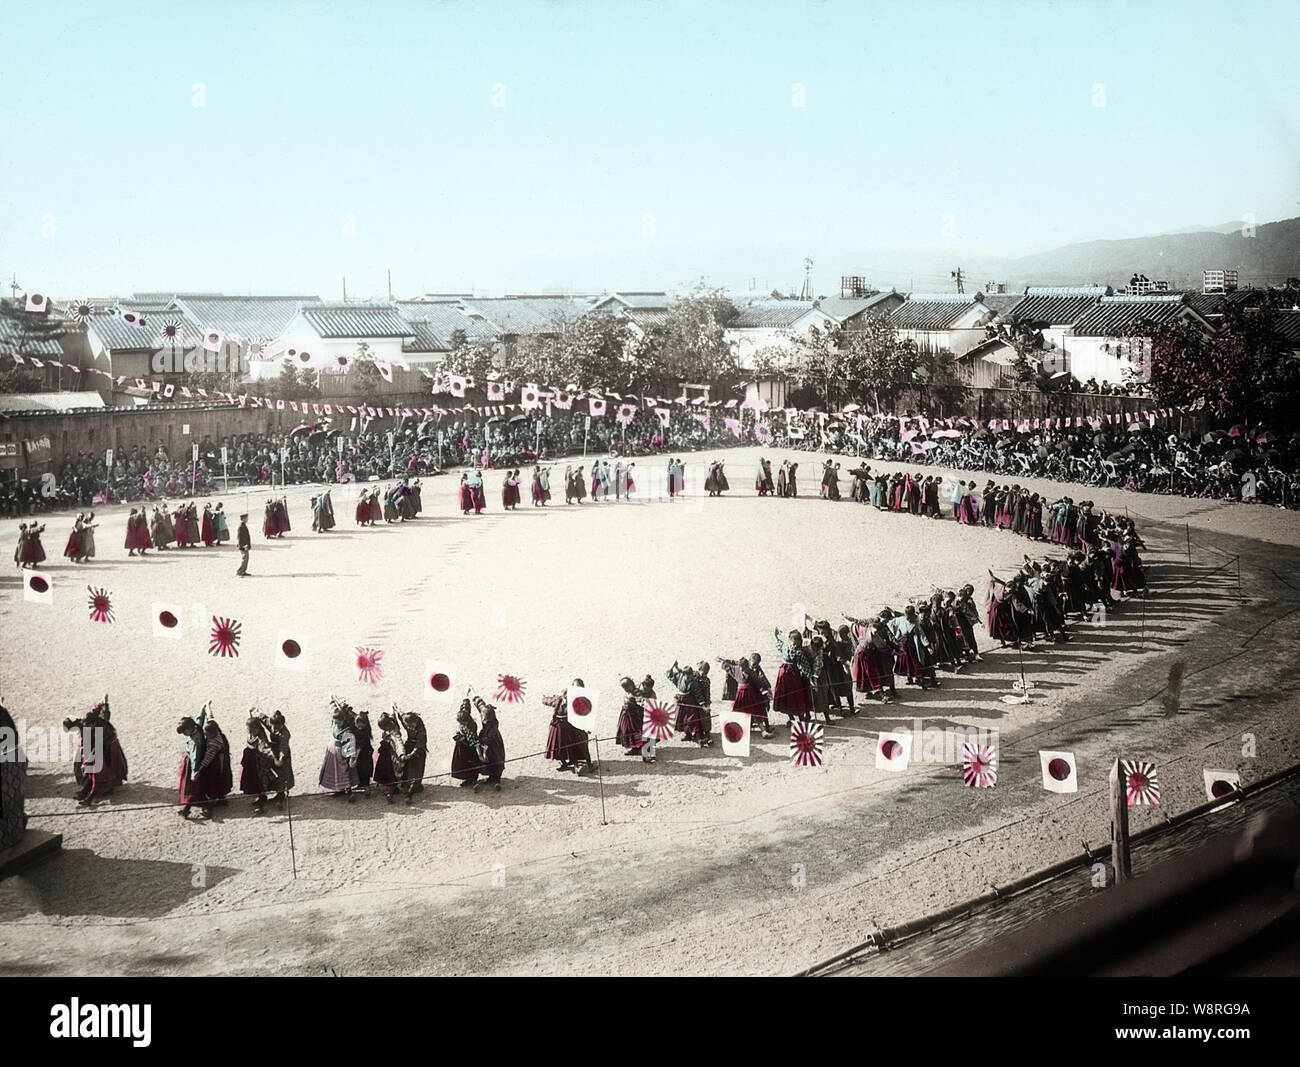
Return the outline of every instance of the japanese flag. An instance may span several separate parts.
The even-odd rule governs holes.
[[[1203,769],[1203,776],[1207,798],[1211,800],[1217,800],[1229,798],[1240,789],[1240,777],[1235,771],[1214,769]]]
[[[911,731],[887,732],[882,731],[879,735],[876,746],[876,768],[900,773],[906,769],[910,760],[910,752],[912,741]]]
[[[667,408],[654,408],[656,416],[663,427],[668,427],[670,423],[671,410]]]
[[[375,360],[374,364],[376,368],[385,381],[391,383],[393,379],[392,363],[382,360]]]
[[[1039,751],[1043,786],[1046,790],[1056,793],[1075,793],[1078,789],[1077,771],[1074,754],[1070,752],[1052,751]]]
[[[427,701],[452,699],[455,680],[455,666],[448,663],[431,661],[426,664],[424,687],[424,696]]]
[[[572,685],[568,690],[568,721],[576,727],[590,732],[595,730],[598,704],[598,692],[593,689]]]
[[[589,411],[592,416],[605,416],[607,409],[607,402],[602,399],[591,399],[589,402]]]
[[[488,381],[486,385],[487,400],[497,402],[504,401],[505,397],[505,388],[503,383],[498,381]]]
[[[162,602],[154,602],[152,606],[153,612],[153,633],[155,637],[162,637],[174,639],[180,639],[183,627],[182,622],[183,612],[179,605]]]
[[[450,392],[454,397],[462,398],[466,395],[467,379],[456,375],[450,375]]]
[[[204,332],[202,345],[205,350],[213,352],[220,352],[225,341],[225,336],[222,331],[214,329],[209,329]]]
[[[745,712],[737,713],[729,709],[724,709],[721,718],[721,728],[722,748],[724,755],[746,757],[750,756],[750,716]]]
[[[45,295],[37,293],[27,294],[25,305],[25,310],[29,312],[44,312],[48,311],[49,301]]]
[[[26,573],[24,585],[24,600],[35,603],[46,604],[52,604],[52,580],[47,573],[32,570]]]
[[[288,631],[280,631],[276,654],[277,666],[287,669],[302,672],[306,670],[307,664],[307,641],[302,635]]]
[[[139,328],[144,326],[145,320],[143,316],[134,311],[126,310],[122,310],[120,316],[124,322],[128,325]]]
[[[523,408],[528,409],[541,408],[540,392],[536,385],[531,384],[522,388],[520,394],[520,403]]]

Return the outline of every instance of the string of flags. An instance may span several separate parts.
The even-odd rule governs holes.
[[[218,660],[239,660],[245,638],[242,622],[229,616],[211,615],[198,603],[191,612],[195,626],[206,630],[207,655]],[[960,776],[967,789],[989,789],[997,786],[999,758],[995,744],[962,742]],[[1162,797],[1156,763],[1137,759],[1120,759],[1128,807],[1158,806]],[[1079,792],[1079,770],[1074,752],[1042,749],[1038,752],[1042,789],[1059,795]],[[797,720],[792,723],[789,744],[790,764],[798,768],[820,767],[824,762],[825,731],[821,725]],[[880,731],[875,742],[875,768],[895,773],[905,772],[912,763],[914,732],[910,730]],[[730,757],[749,758],[752,721],[747,713],[724,708],[719,718],[723,754]],[[279,668],[305,673],[311,662],[309,637],[295,630],[280,629],[276,637],[275,658]],[[568,687],[568,720],[588,733],[597,731],[601,694],[591,687]],[[429,701],[451,701],[457,693],[455,664],[443,661],[427,661],[424,673],[424,698]],[[157,600],[152,605],[152,632],[156,638],[180,640],[186,628],[181,606]],[[371,646],[356,646],[353,665],[357,683],[374,687],[382,680],[385,651]],[[674,732],[671,710],[653,698],[644,703],[643,732],[659,741],[670,740]],[[91,624],[107,626],[118,622],[110,589],[86,585],[88,617]],[[1203,769],[1204,788],[1208,800],[1224,800],[1240,790],[1240,777],[1234,770]],[[42,605],[54,604],[54,581],[47,572],[24,571],[24,601]],[[527,685],[521,675],[498,673],[494,697],[500,703],[523,704]]]

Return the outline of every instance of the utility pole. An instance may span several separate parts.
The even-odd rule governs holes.
[[[22,287],[18,285],[16,281],[16,272],[12,275],[12,279],[9,287],[12,292],[14,299],[16,299]]]
[[[387,281],[388,299],[391,303],[393,299],[393,295],[391,277],[391,268],[387,272]]]
[[[799,299],[805,301],[813,299],[811,280],[811,270],[814,260],[810,257],[805,257],[804,261],[805,277]]]
[[[956,283],[956,291],[959,295],[964,293],[964,281],[962,268],[958,267],[955,271],[950,272],[952,277]]]
[[[347,301],[346,278],[345,275],[342,280],[342,298],[344,303],[348,302]]]

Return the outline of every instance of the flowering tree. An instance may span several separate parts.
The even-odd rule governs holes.
[[[1209,335],[1194,322],[1180,321],[1150,327],[1149,382],[1156,401],[1184,406],[1202,406],[1224,421],[1250,423],[1267,422],[1279,428],[1300,425],[1297,406],[1300,402],[1300,368],[1275,329],[1267,310],[1230,306],[1225,308],[1221,324]]]

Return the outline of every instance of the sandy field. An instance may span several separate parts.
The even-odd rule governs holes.
[[[488,513],[464,518],[455,507],[456,475],[424,479],[424,516],[403,526],[355,527],[350,491],[335,489],[336,530],[313,535],[304,487],[289,491],[292,534],[272,543],[260,536],[263,495],[221,497],[232,517],[247,506],[254,535],[250,579],[237,578],[233,546],[124,556],[124,507],[99,510],[98,559],[78,568],[60,557],[72,517],[51,515],[45,540],[54,604],[25,603],[16,568],[0,584],[0,696],[16,720],[49,728],[109,693],[131,780],[90,813],[74,807],[71,769],[61,762],[32,765],[27,791],[31,826],[64,834],[61,858],[0,885],[0,974],[786,974],[859,942],[873,930],[930,913],[1107,840],[1106,773],[1117,755],[1157,762],[1163,806],[1133,811],[1134,830],[1203,801],[1202,767],[1238,769],[1245,783],[1296,763],[1300,734],[1289,678],[1300,647],[1300,522],[1291,511],[1030,482],[1030,487],[1140,514],[1152,596],[1075,630],[1073,643],[1024,656],[1030,703],[1004,704],[1021,669],[1014,650],[994,651],[929,693],[899,685],[901,700],[828,728],[822,768],[792,768],[784,728],[742,760],[672,740],[648,766],[613,744],[620,675],[655,674],[665,700],[669,664],[761,651],[774,678],[772,630],[800,610],[835,622],[969,581],[1058,550],[1004,533],[817,500],[820,459],[800,453],[802,498],[756,499],[752,487],[757,448],[724,452],[733,492],[721,499],[646,500],[666,460],[638,460],[642,501],[500,510],[500,475],[488,472]],[[333,693],[376,715],[394,703],[424,714],[430,738],[429,774],[449,770],[456,703],[466,684],[489,696],[503,671],[526,679],[526,702],[498,708],[510,763],[503,792],[474,794],[444,777],[407,808],[374,795],[351,804],[315,793]],[[175,813],[179,718],[210,700],[239,757],[247,708],[282,709],[291,726],[298,793],[292,800],[293,874],[289,819],[274,807],[258,818],[239,795],[210,819],[184,822]],[[1000,779],[994,790],[966,790],[956,763],[916,762],[901,775],[875,769],[872,744],[878,729],[909,729],[918,717],[926,727],[969,726],[999,731]],[[602,692],[601,778],[560,774],[542,756],[550,714],[539,699],[577,676]],[[1052,795],[1039,784],[1038,749],[1074,750],[1080,770],[1078,794]],[[239,658],[209,657],[205,619],[216,613],[242,622]],[[428,660],[455,665],[457,701],[425,702],[422,681]],[[180,604],[187,626],[179,642],[151,636],[152,603]],[[384,649],[382,683],[360,685],[352,665],[357,645]],[[306,643],[309,669],[299,674],[275,665],[282,630]],[[106,627],[88,622],[86,585],[111,589],[116,620]],[[1169,716],[1163,698],[1171,664],[1186,664],[1179,711]],[[699,454],[689,456],[688,490],[702,483]],[[13,545],[18,523],[5,521],[0,532]]]

